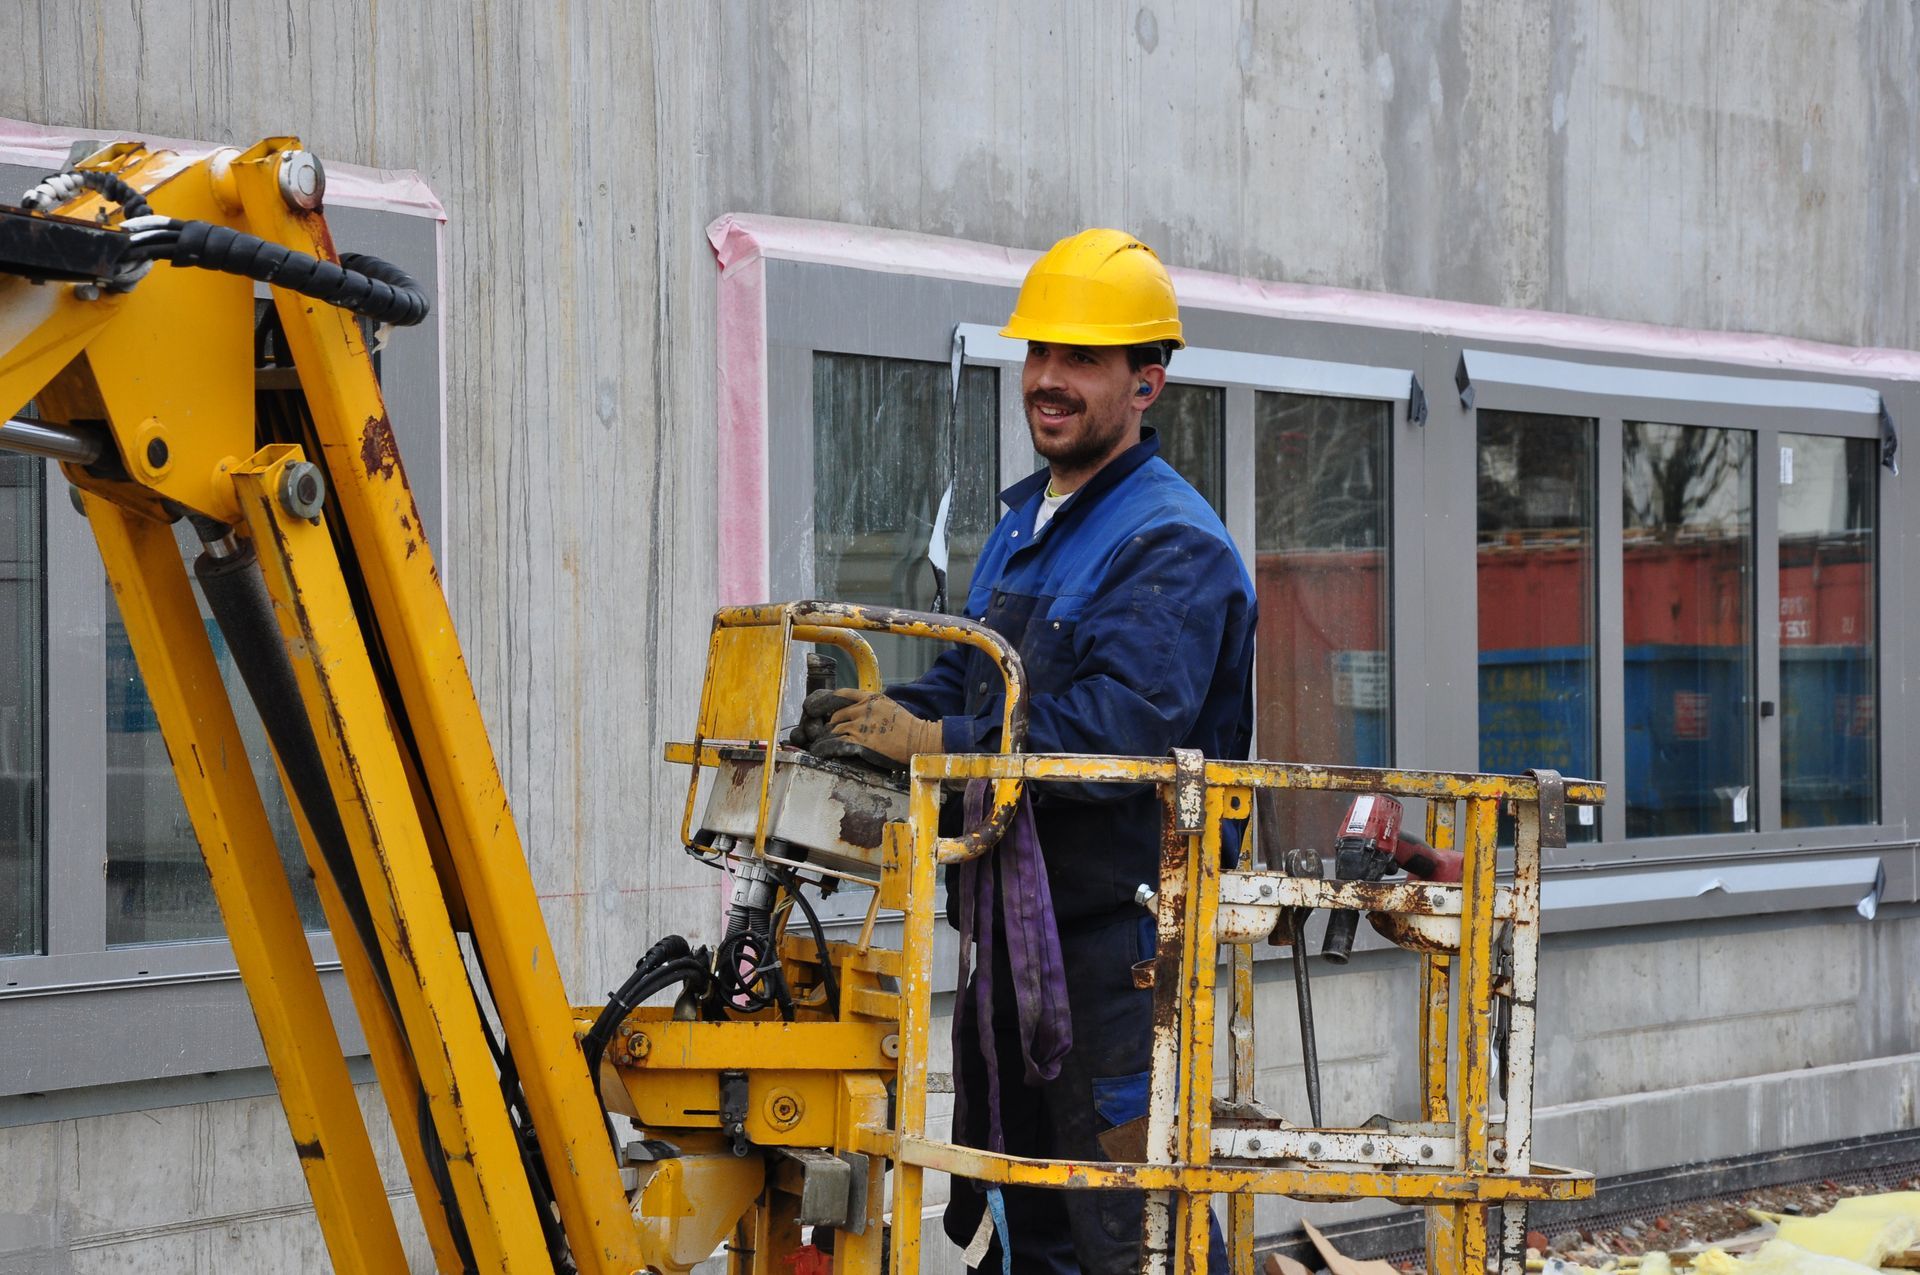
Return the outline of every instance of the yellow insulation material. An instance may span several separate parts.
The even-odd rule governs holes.
[[[1870,1267],[1878,1267],[1887,1257],[1920,1243],[1920,1190],[1841,1199],[1830,1212],[1815,1218],[1784,1217],[1779,1220],[1780,1237],[1812,1252],[1843,1257]]]

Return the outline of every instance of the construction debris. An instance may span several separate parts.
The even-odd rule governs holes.
[[[1387,1262],[1378,1260],[1357,1260],[1343,1254],[1310,1222],[1303,1222],[1304,1229],[1327,1266],[1330,1275],[1399,1275],[1395,1268]]]
[[[1564,1256],[1528,1252],[1527,1268],[1548,1275],[1672,1275],[1675,1271],[1696,1275],[1867,1275],[1887,1269],[1920,1268],[1920,1189],[1844,1198],[1819,1217],[1804,1217],[1752,1208],[1744,1211],[1762,1226],[1723,1242],[1691,1251],[1650,1250],[1640,1254],[1605,1256],[1592,1265]]]

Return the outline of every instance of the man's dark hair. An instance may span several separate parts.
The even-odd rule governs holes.
[[[1130,370],[1137,373],[1147,367],[1156,365],[1163,366],[1169,364],[1173,351],[1171,347],[1156,342],[1137,345],[1127,347],[1127,359]]]

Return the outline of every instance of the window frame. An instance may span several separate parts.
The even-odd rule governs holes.
[[[46,773],[43,795],[45,871],[43,944],[40,952],[0,957],[0,1030],[12,1044],[0,1053],[0,1098],[256,1068],[265,1060],[250,1004],[226,937],[108,947],[104,867],[106,852],[105,572],[90,530],[70,501],[67,482],[55,463],[44,463]],[[332,165],[326,214],[336,243],[381,256],[408,271],[435,299],[433,322],[394,331],[378,355],[389,414],[408,466],[410,484],[445,573],[447,524],[443,306],[440,285],[444,210],[416,175]],[[27,189],[73,150],[90,151],[99,145],[44,129],[30,147],[17,140],[30,126],[12,126],[0,140],[0,191]],[[365,1051],[331,935],[318,929],[307,937],[347,1053]],[[211,150],[210,146],[156,140],[153,144],[190,155]]]
[[[1622,590],[1621,421],[1631,419],[1746,429],[1756,434],[1754,631],[1757,698],[1779,702],[1777,494],[1765,480],[1781,433],[1891,438],[1891,423],[1920,415],[1920,354],[1828,346],[1782,338],[1716,333],[1236,278],[1174,269],[1190,351],[1174,360],[1169,379],[1227,386],[1227,525],[1245,551],[1251,546],[1252,466],[1236,463],[1236,439],[1250,440],[1255,374],[1215,375],[1215,355],[1255,369],[1284,347],[1287,362],[1402,369],[1427,392],[1397,401],[1391,439],[1394,764],[1430,770],[1476,770],[1478,705],[1474,406],[1593,418],[1598,438],[1595,555],[1601,774],[1610,787],[1599,840],[1552,852],[1546,865],[1555,925],[1576,928],[1834,907],[1853,889],[1886,903],[1920,899],[1920,847],[1901,831],[1915,814],[1906,798],[1882,780],[1879,823],[1829,828],[1780,828],[1778,732],[1756,758],[1761,831],[1625,840],[1623,632],[1617,621]],[[994,344],[1031,255],[987,245],[860,227],[729,214],[708,228],[721,265],[721,422],[750,444],[722,443],[721,501],[743,489],[724,462],[761,457],[780,416],[811,422],[811,402],[789,376],[758,399],[727,394],[753,344],[729,335],[730,288],[758,309],[767,343],[931,360],[948,357],[954,323],[968,336],[967,359],[1018,367],[1017,343]],[[1910,645],[1899,643],[1920,565],[1900,516],[1895,473],[1879,468],[1875,564],[1880,774],[1920,733],[1920,708],[1893,694]],[[1031,473],[1015,377],[1002,377],[1001,482]],[[763,572],[748,591],[735,571],[728,602],[790,595],[786,572]],[[722,521],[722,561],[768,543],[728,536],[751,523]],[[1797,864],[1837,873],[1833,888],[1809,892]],[[1467,376],[1470,353],[1548,362],[1552,367],[1484,362]],[[1862,856],[1877,864],[1877,888],[1859,885]],[[1263,388],[1320,393],[1325,387],[1266,383]],[[1608,392],[1605,377],[1625,374],[1625,392]],[[1673,899],[1671,910],[1647,910],[1651,898]],[[835,345],[807,343],[830,329]]]
[[[1746,369],[1722,363],[1656,361],[1604,352],[1487,346],[1464,341],[1454,372],[1459,412],[1471,425],[1479,410],[1524,411],[1595,419],[1599,431],[1596,571],[1599,615],[1620,615],[1624,604],[1623,443],[1627,421],[1733,429],[1753,435],[1752,593],[1755,831],[1626,839],[1624,635],[1620,626],[1602,624],[1598,635],[1601,779],[1609,785],[1600,840],[1563,851],[1554,861],[1576,867],[1694,868],[1706,863],[1768,860],[1803,852],[1911,845],[1896,832],[1917,813],[1904,794],[1882,782],[1878,823],[1792,829],[1781,827],[1780,715],[1758,716],[1761,702],[1780,704],[1778,489],[1768,459],[1776,458],[1783,433],[1886,441],[1896,412],[1892,401],[1912,393],[1912,385],[1878,384],[1797,369]],[[1876,762],[1879,771],[1913,739],[1911,711],[1885,692],[1897,670],[1888,632],[1891,549],[1901,542],[1894,474],[1883,463],[1878,469],[1873,586],[1879,726]],[[1904,864],[1909,892],[1915,879],[1911,853]],[[1627,388],[1610,394],[1595,388],[1608,380]]]

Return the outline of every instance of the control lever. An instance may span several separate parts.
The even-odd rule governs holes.
[[[1286,908],[1285,922],[1289,938],[1301,1036],[1303,1068],[1312,1123],[1317,1127],[1322,1126],[1320,1081],[1310,985],[1309,963],[1306,958],[1305,927],[1311,909],[1306,907]],[[1320,855],[1315,850],[1295,848],[1284,856],[1283,869],[1288,876],[1316,879],[1323,877],[1324,869]]]

